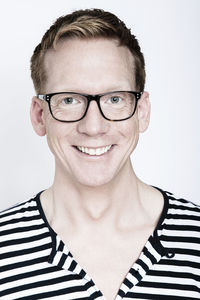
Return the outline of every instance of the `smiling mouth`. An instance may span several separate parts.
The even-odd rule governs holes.
[[[81,152],[91,156],[98,156],[103,155],[103,154],[108,152],[111,148],[114,145],[108,145],[108,146],[97,148],[91,148],[79,146],[75,146],[77,150],[78,149]]]

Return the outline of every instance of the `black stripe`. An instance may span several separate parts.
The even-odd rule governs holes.
[[[198,269],[200,270],[200,263],[192,262],[194,261],[182,260],[178,260],[174,259],[170,260],[171,259],[167,260],[163,258],[163,259],[160,260],[159,264],[165,265],[169,265],[182,266],[194,268],[195,269],[193,270]]]
[[[0,236],[8,235],[9,236],[11,234],[17,233],[21,233],[30,231],[35,230],[46,228],[45,224],[34,224],[36,225],[32,225],[24,227],[16,227],[11,229],[7,229],[0,232],[1,233]]]
[[[69,270],[73,272],[77,265],[78,264],[74,261],[76,260],[72,260],[72,261],[69,267]],[[85,274],[84,275],[85,277]]]
[[[152,264],[156,263],[156,258],[150,253],[146,247],[145,246],[144,251],[145,256],[147,256],[151,262]]]
[[[0,283],[3,284],[10,282],[12,282],[23,279],[28,278],[35,277],[40,275],[51,274],[51,272],[53,277],[53,273],[58,272],[58,268],[55,266],[51,266],[49,267],[44,268],[46,269],[41,269],[29,272],[27,272],[19,274],[2,279],[0,279]],[[73,274],[73,280],[74,279],[80,279],[80,276],[77,274]],[[72,275],[68,275],[68,279],[71,280],[70,277]]]
[[[4,266],[1,265],[0,269],[1,273],[6,271],[13,270],[15,269],[24,267],[34,265],[45,262],[47,262],[49,257],[48,256],[45,256],[41,257],[33,259],[21,261],[17,263],[9,264],[8,264]]]
[[[137,262],[138,266],[139,264],[146,272],[149,268],[148,265],[147,265],[140,259],[138,259]]]
[[[123,282],[127,287],[132,288],[133,287],[133,283],[126,278],[125,278]]]
[[[178,220],[176,219],[181,220],[187,220],[191,221],[191,220],[195,221],[199,221],[200,220],[200,216],[190,215],[176,214],[177,213],[171,214],[173,213],[168,213],[167,217],[165,218],[169,219],[173,219]]]
[[[52,297],[55,297],[61,295],[66,295],[72,293],[77,293],[85,290],[84,289],[82,286],[76,286],[74,287],[65,288],[48,292],[41,293],[37,294],[30,294],[30,295],[18,298],[16,299],[19,300],[37,300],[44,299]],[[82,297],[80,298],[74,298],[77,300],[88,300],[88,297]],[[0,295],[1,297],[1,293]]]
[[[60,241],[58,249],[58,251],[62,252],[64,248],[64,243],[61,241]]]
[[[50,237],[50,236],[49,232],[44,232],[46,233],[40,233],[42,234],[35,235],[28,237],[16,239],[9,240],[1,242],[1,247],[11,246],[13,245],[24,244],[28,244],[30,242],[41,240],[45,238]]]
[[[156,294],[144,293],[135,293],[129,292],[126,294],[126,298],[131,298],[135,299],[146,300],[150,299],[151,300],[184,300],[199,300],[199,298],[197,298],[191,297],[193,298],[186,296],[188,297],[181,296],[181,290],[179,296],[167,295]]]
[[[41,220],[41,216],[39,215],[35,215],[31,216],[21,217],[10,219],[1,223],[1,226],[7,226],[5,225],[16,224],[14,225],[18,226],[18,223],[25,222],[30,222],[34,221]],[[24,223],[24,225],[23,228],[25,225]]]
[[[200,253],[200,252],[199,250],[187,249],[177,248],[173,247],[173,248],[174,249],[170,248],[165,247],[166,250],[170,252],[172,250],[176,253],[178,254],[191,255],[199,257]]]
[[[49,249],[51,247],[51,243],[47,243],[49,244],[44,244],[36,247],[28,248],[30,249],[25,249],[14,251],[7,253],[5,253],[0,255],[0,259],[4,259],[12,257],[22,256],[27,254],[31,254],[36,252],[40,252],[44,250]]]
[[[199,290],[197,286],[186,284],[171,283],[157,282],[152,282],[142,281],[141,283],[140,281],[140,286],[143,287],[149,287],[151,288],[155,287],[161,289],[167,289],[171,290],[176,289],[176,290],[185,291],[189,290],[190,291],[194,291],[198,292]]]
[[[2,291],[1,296],[9,295],[20,291],[24,291],[29,289],[33,289],[39,287],[46,287],[58,284],[59,283],[75,280],[75,278],[77,279],[77,276],[72,275],[68,276],[66,275],[56,278],[55,276],[53,279],[43,280],[38,281],[27,284],[15,286],[15,287]],[[81,291],[85,289],[81,286],[80,285],[77,289]],[[71,288],[71,287],[67,289],[70,291],[74,288]],[[79,278],[78,278],[79,281],[81,279]]]
[[[30,209],[31,211],[31,207],[36,208],[36,202],[34,197],[33,199],[31,199],[27,201],[17,204],[9,208],[7,208],[1,211],[0,215],[0,219],[2,216],[3,218],[6,217],[13,215],[11,214],[15,214],[19,211],[20,211],[21,207],[24,208],[24,212],[25,211]],[[19,208],[19,210],[15,209],[18,208]],[[31,204],[32,202],[33,206]],[[30,206],[27,205],[30,204]],[[26,208],[25,206],[26,204]]]
[[[67,259],[67,255],[63,253],[60,260],[58,264],[58,265],[61,269],[65,263],[66,259]]]
[[[178,278],[190,279],[200,281],[200,275],[192,274],[194,273],[184,272],[171,271],[159,270],[149,270],[148,275],[157,277],[157,278],[161,277]]]
[[[183,212],[188,211],[196,212],[199,213],[199,208],[195,206],[191,207],[190,206],[186,206],[178,204],[179,205],[174,204],[170,204],[170,209],[173,209],[178,210],[176,209],[181,210],[183,210]]]
[[[200,236],[199,238],[195,237],[191,237],[185,236],[186,237],[180,236],[173,236],[169,235],[171,236],[166,235],[164,236],[162,235],[161,237],[162,241],[169,241],[178,242],[189,243],[200,244]]]
[[[175,225],[171,224],[163,224],[163,228],[168,230],[183,231],[187,231],[194,232],[192,231],[198,232],[200,231],[199,226],[188,225],[182,224],[184,225],[179,224]]]
[[[87,298],[87,300],[90,299],[97,299],[95,298],[102,297],[103,296],[101,292],[99,291],[94,292],[91,296],[90,294],[90,298]],[[82,299],[82,298],[81,297],[81,299]]]

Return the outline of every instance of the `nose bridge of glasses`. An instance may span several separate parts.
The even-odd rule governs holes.
[[[101,113],[100,102],[100,98],[101,96],[97,94],[98,95],[88,95],[86,96],[88,101],[87,109],[89,109],[90,103],[93,101],[95,101]]]
[[[87,99],[88,103],[87,105],[86,112],[84,113],[88,114],[88,111],[90,107],[90,103],[93,101],[95,101],[98,108],[99,113],[104,117],[102,113],[102,111],[100,105],[100,101],[101,95],[95,94],[97,95],[85,95]]]
[[[96,94],[98,95],[88,95],[86,96],[89,103],[92,101],[98,102],[96,103],[98,104],[100,99],[100,95]]]

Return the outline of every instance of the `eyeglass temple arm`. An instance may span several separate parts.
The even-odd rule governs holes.
[[[46,100],[46,96],[41,94],[38,94],[37,97],[38,98],[41,100]]]

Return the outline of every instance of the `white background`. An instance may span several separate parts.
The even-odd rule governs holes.
[[[53,180],[54,166],[53,158],[48,149],[45,138],[37,137],[33,131],[29,118],[30,101],[34,91],[30,77],[29,62],[34,48],[40,41],[43,34],[57,17],[81,8],[101,8],[112,11],[121,18],[138,38],[146,59],[147,79],[146,90],[150,92],[152,107],[152,116],[149,130],[142,135],[137,149],[132,159],[136,172],[141,179],[150,184],[157,186],[200,204],[199,186],[200,168],[200,128],[199,124],[200,106],[199,85],[200,55],[200,30],[199,26],[200,0],[123,0],[117,1],[99,0],[41,0],[5,0],[0,2],[0,81],[1,85],[0,94],[0,135],[1,139],[0,158],[0,208],[4,208],[17,202],[25,200],[41,190],[47,188]]]

